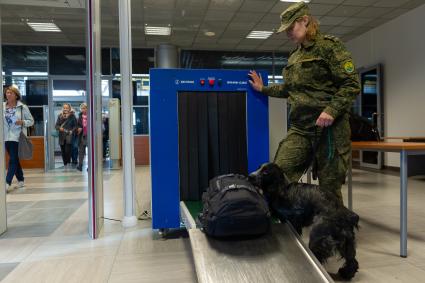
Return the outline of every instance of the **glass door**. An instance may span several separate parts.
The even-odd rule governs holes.
[[[360,70],[361,90],[359,105],[359,114],[363,117],[369,120],[372,125],[377,128],[380,136],[383,137],[383,102],[382,79],[382,68],[380,64],[369,68],[363,69]],[[360,165],[364,167],[368,167],[377,169],[381,169],[383,164],[383,153],[375,151],[360,151]]]
[[[76,118],[78,118],[81,103],[86,102],[86,81],[85,77],[72,77],[68,76],[64,77],[51,76],[49,80],[49,110],[50,124],[49,128],[50,132],[49,139],[49,169],[63,168],[64,166],[61,155],[61,152],[59,143],[59,139],[56,135],[52,134],[56,131],[55,126],[57,120],[62,110],[63,105],[67,103],[69,104]],[[78,155],[78,146],[74,137],[74,142],[71,146],[71,166],[76,168]]]

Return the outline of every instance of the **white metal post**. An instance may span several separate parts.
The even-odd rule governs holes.
[[[124,204],[124,217],[122,223],[124,227],[131,227],[137,225],[137,218],[135,214],[135,190],[134,186],[135,174],[134,146],[133,133],[133,115],[132,98],[133,94],[132,87],[132,51],[131,28],[131,0],[119,0],[119,22],[120,44],[120,62],[121,84],[121,91],[122,113],[122,123],[123,167]]]

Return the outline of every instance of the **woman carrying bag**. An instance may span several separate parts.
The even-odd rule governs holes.
[[[55,127],[59,134],[59,143],[61,150],[62,158],[65,167],[71,162],[71,157],[72,141],[73,133],[77,125],[77,121],[74,114],[71,111],[71,106],[67,102],[63,104],[62,112],[58,116]]]
[[[12,187],[12,180],[15,175],[18,181],[17,188],[24,187],[24,174],[20,162],[18,153],[19,149],[19,137],[22,131],[26,136],[27,128],[34,124],[34,120],[27,106],[20,101],[21,97],[19,89],[13,85],[6,88],[4,95],[5,102],[3,103],[4,119],[4,132],[5,148],[9,155],[9,160],[8,169],[6,177],[6,191],[9,192],[16,187]]]
[[[79,145],[78,154],[78,163],[77,170],[82,172],[82,168],[86,150],[87,144],[87,129],[88,124],[87,105],[86,103],[82,103],[80,106],[80,112],[77,123],[77,127],[78,147]]]

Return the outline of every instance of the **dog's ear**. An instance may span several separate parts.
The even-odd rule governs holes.
[[[283,171],[277,164],[273,163],[269,163],[268,166],[268,174],[274,181],[274,183],[276,183],[285,188],[287,188],[290,183],[289,179],[286,176]]]

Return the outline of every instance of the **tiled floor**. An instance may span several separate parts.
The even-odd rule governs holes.
[[[17,190],[7,195],[9,231],[0,237],[0,280],[6,282],[197,282],[189,240],[185,234],[164,241],[151,227],[150,220],[140,221],[136,227],[125,230],[118,221],[105,220],[104,231],[98,240],[90,240],[87,233],[88,213],[86,175],[71,169],[59,170],[45,174],[40,171],[25,171],[27,188]],[[408,259],[399,258],[399,178],[391,174],[377,174],[365,171],[354,170],[354,209],[361,217],[361,228],[357,235],[357,250],[360,270],[352,282],[425,282],[425,208],[425,177],[409,177],[408,252]],[[105,175],[105,217],[117,220],[122,219],[122,179],[120,171],[107,171]],[[147,167],[138,167],[136,180],[138,213],[149,211],[150,203],[149,173]],[[335,272],[340,264],[335,257],[325,267],[331,272]],[[346,187],[343,192],[346,197]]]

